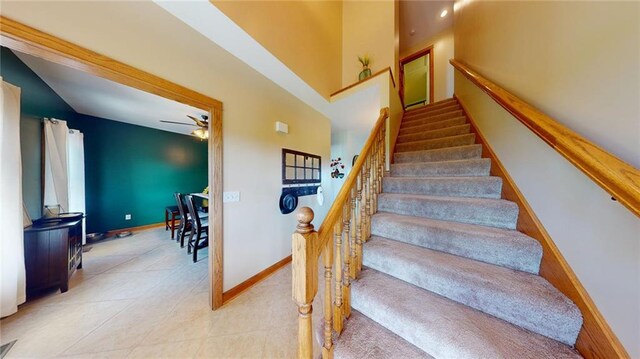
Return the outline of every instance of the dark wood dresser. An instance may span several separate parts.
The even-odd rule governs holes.
[[[82,267],[82,219],[73,221],[52,224],[34,225],[24,229],[24,245],[27,295],[31,295],[43,289],[54,287],[59,287],[64,294],[68,289],[68,282],[75,270]]]

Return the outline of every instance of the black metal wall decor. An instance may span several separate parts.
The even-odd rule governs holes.
[[[302,196],[315,195],[321,182],[321,156],[288,149],[282,149],[282,184],[286,187],[283,187],[279,202],[280,210],[282,214],[288,214],[294,211],[298,203],[298,197]],[[295,186],[306,184],[306,186]]]
[[[342,162],[341,157],[336,158],[338,159],[332,159],[330,164],[331,170],[331,177],[336,179],[344,177],[344,173],[341,171],[344,171],[345,166]]]

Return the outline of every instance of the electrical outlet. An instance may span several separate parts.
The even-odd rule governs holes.
[[[125,220],[131,220],[132,216],[131,218],[131,214],[125,214]]]
[[[232,202],[239,202],[240,200],[240,192],[223,192],[223,203]]]

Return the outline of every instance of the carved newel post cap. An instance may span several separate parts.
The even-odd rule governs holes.
[[[296,216],[298,223],[296,230],[297,233],[308,233],[313,231],[314,227],[311,223],[314,218],[314,213],[312,209],[308,207],[303,207],[297,212]]]

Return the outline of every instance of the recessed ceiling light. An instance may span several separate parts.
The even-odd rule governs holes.
[[[448,13],[448,12],[446,9],[442,11],[440,15],[441,18],[445,17]]]

